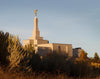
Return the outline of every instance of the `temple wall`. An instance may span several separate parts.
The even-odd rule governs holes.
[[[55,51],[59,51],[59,48],[61,52],[66,52],[66,54],[68,49],[66,49],[67,45],[65,44],[55,44],[57,43],[53,44],[53,50]]]
[[[68,56],[72,57],[73,55],[72,45],[70,43],[68,46],[68,54],[69,52]]]
[[[70,44],[61,44],[53,43],[53,51],[55,51],[63,53],[67,53],[69,55],[67,56],[72,56],[72,45]]]
[[[25,45],[29,45],[29,44],[33,46],[34,46],[34,40],[23,40],[23,48]]]
[[[38,44],[48,44],[48,40],[38,40]]]
[[[30,40],[23,40],[23,47],[26,45],[30,44]]]
[[[72,57],[72,45],[70,44],[61,44],[55,43],[52,43],[48,44],[38,44],[38,49],[39,47],[38,51],[42,53],[45,52],[45,53],[48,52],[47,53],[51,51],[56,51],[56,52],[65,54],[66,52],[68,55],[68,56]],[[49,51],[47,51],[47,50],[48,50]]]
[[[47,47],[51,49],[52,51],[53,49],[53,44],[52,43],[50,44],[38,44],[38,47]]]

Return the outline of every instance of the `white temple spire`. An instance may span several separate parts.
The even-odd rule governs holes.
[[[32,37],[35,39],[38,39],[40,36],[40,32],[38,28],[38,21],[37,14],[37,10],[35,10],[35,14],[34,23],[34,28],[32,33]]]

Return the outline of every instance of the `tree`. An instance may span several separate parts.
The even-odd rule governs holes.
[[[94,57],[94,61],[97,62],[99,61],[99,54],[98,56],[97,52],[95,52]]]
[[[24,48],[25,53],[26,51],[26,56],[21,60],[20,65],[24,68],[23,71],[24,69],[26,73],[26,71],[31,72],[33,68],[36,68],[32,65],[34,64],[37,65],[35,64],[40,62],[37,61],[37,56],[35,53],[34,46],[30,44],[26,45]],[[39,60],[40,58],[40,56],[38,56]],[[33,62],[36,61],[36,63]]]
[[[66,60],[67,56],[61,53],[59,53],[55,51],[52,52],[54,53],[51,53],[48,55],[44,57],[43,58],[41,61],[41,66],[42,64],[41,69],[42,69],[49,72],[53,72],[65,70],[66,65],[65,67],[66,64]]]
[[[27,55],[25,51],[24,53],[24,49],[23,49],[19,40],[19,38],[20,37],[16,36],[9,35],[8,42],[9,42],[8,47],[8,51],[10,54],[9,58],[10,62],[9,66],[9,70],[12,70],[13,68],[20,67],[20,65],[19,65],[22,59]]]
[[[87,57],[88,53],[85,52],[85,60]]]
[[[8,41],[9,33],[8,32],[4,33],[3,31],[0,31],[0,64],[6,67],[8,66],[9,62],[8,58],[9,54],[7,50],[8,45]]]
[[[33,71],[35,71],[39,70],[41,61],[40,57],[37,53],[36,55],[35,52],[32,54],[32,58],[31,56],[29,64],[31,66]]]
[[[34,46],[33,46],[30,44],[26,45],[25,45],[24,49],[28,52],[32,53],[35,52]]]
[[[81,52],[81,57],[82,59],[86,59],[87,57],[88,52],[87,54],[83,49]]]
[[[84,59],[85,58],[85,54],[83,49],[81,52],[81,58]]]

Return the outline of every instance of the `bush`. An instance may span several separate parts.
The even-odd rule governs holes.
[[[8,45],[8,41],[9,33],[8,32],[4,33],[5,32],[0,31],[0,65],[5,66],[3,67],[7,67],[9,64],[9,59],[8,58],[9,54],[7,50]]]
[[[66,56],[60,53],[52,52],[54,53],[50,53],[49,56],[47,56],[43,57],[42,61],[41,62],[41,70],[43,70],[49,72],[53,72],[62,71],[63,69],[64,64],[65,66],[66,60]]]

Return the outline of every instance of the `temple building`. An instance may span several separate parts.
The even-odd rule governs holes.
[[[40,32],[38,28],[38,21],[37,14],[37,10],[35,10],[35,14],[34,23],[34,28],[32,33],[32,37],[31,37],[27,40],[23,40],[23,46],[29,45],[33,45],[35,49],[35,53],[40,53],[38,54],[42,55],[49,52],[55,51],[68,54],[68,56],[72,57],[73,55],[73,53],[72,44],[65,44],[53,43],[49,43],[49,41],[48,40],[44,40],[43,37],[40,37]]]

